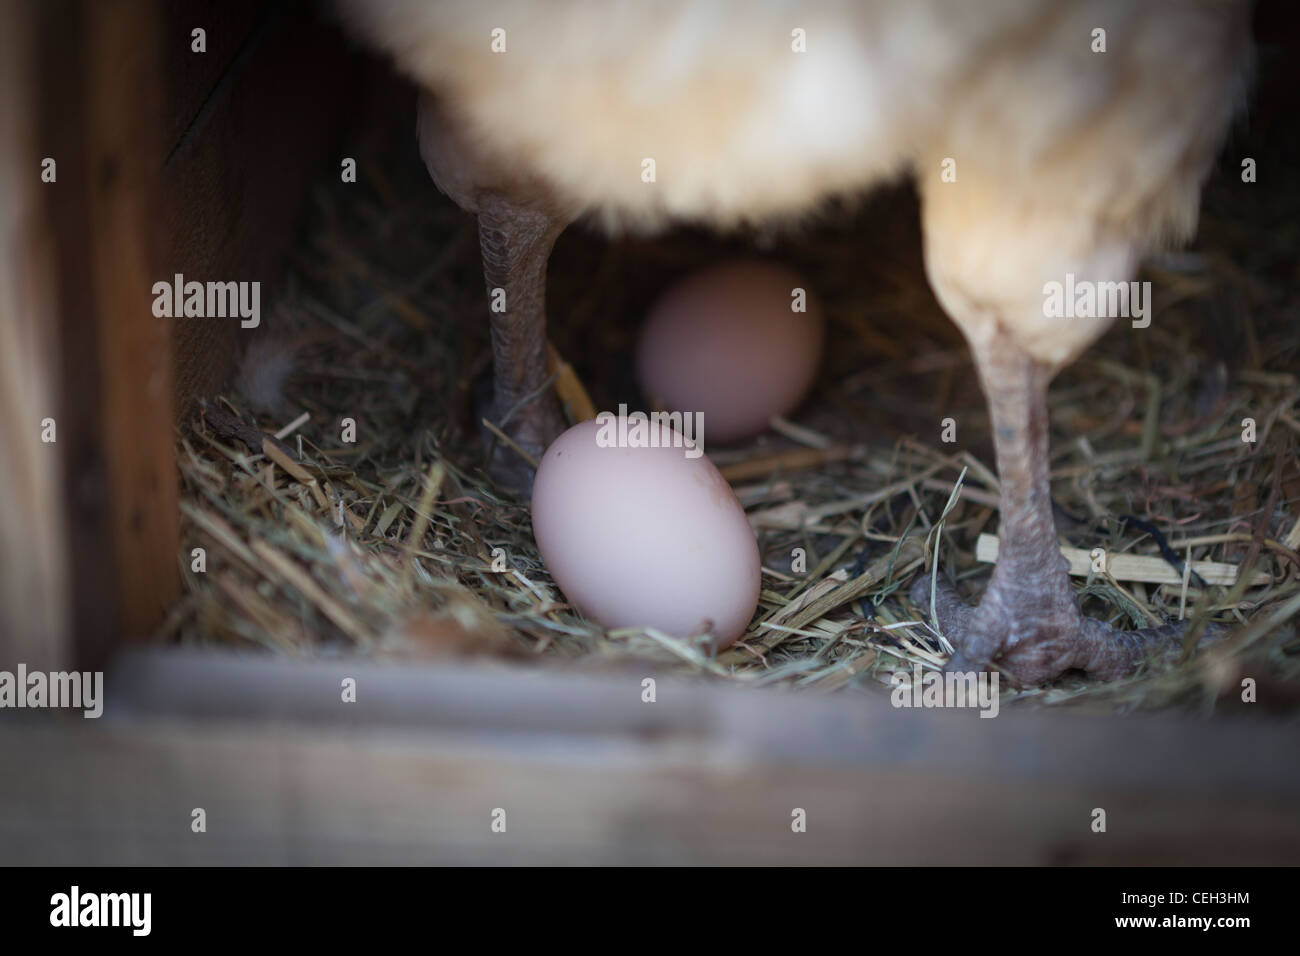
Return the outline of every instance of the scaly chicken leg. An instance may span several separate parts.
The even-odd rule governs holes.
[[[1076,606],[1054,530],[1049,481],[1047,393],[1049,381],[1103,333],[1112,321],[1136,319],[1137,291],[1122,304],[1068,310],[1053,303],[1050,290],[1063,284],[1129,290],[1145,252],[1190,237],[1195,227],[1201,189],[1228,121],[1241,101],[1249,57],[1249,19],[1243,7],[1184,4],[1156,7],[1054,4],[1036,29],[1058,39],[1045,44],[1034,30],[1008,35],[1005,54],[952,88],[951,121],[935,128],[917,163],[927,275],[940,303],[969,342],[989,407],[1000,483],[1000,548],[991,580],[978,608],[966,608],[949,588],[936,588],[937,622],[958,649],[949,669],[996,666],[1017,685],[1043,684],[1074,668],[1105,680],[1128,674],[1151,653],[1179,653],[1181,624],[1124,633],[1083,615]],[[1091,15],[1131,16],[1126,29],[1145,38],[1100,56],[1068,39]],[[1197,60],[1152,56],[1172,28],[1206,54]],[[927,607],[931,582],[922,579],[912,589],[917,602]],[[1014,90],[1031,90],[1022,107],[1008,107]],[[1222,629],[1208,629],[1203,640],[1212,640]],[[1140,299],[1151,309],[1149,290]]]
[[[548,444],[564,430],[564,422],[556,395],[547,385],[547,358],[545,305],[546,269],[552,247],[565,224],[543,206],[515,201],[501,194],[489,193],[478,197],[478,211],[480,246],[489,302],[495,298],[497,288],[503,291],[504,311],[491,311],[491,337],[493,357],[493,395],[491,418],[524,450],[539,460]],[[531,488],[531,470],[519,456],[500,450],[490,465],[495,478],[505,485],[519,489]]]
[[[505,171],[466,128],[463,120],[450,114],[435,96],[421,96],[417,129],[422,156],[436,185],[463,209],[477,215],[483,268],[487,288],[493,361],[493,398],[485,414],[521,448],[537,459],[565,427],[558,400],[547,384],[545,296],[547,263],[554,243],[572,217],[563,212],[547,187],[518,174]],[[531,487],[532,469],[514,451],[497,446],[488,468],[503,486],[524,491]]]
[[[1073,598],[1067,574],[1068,563],[1059,551],[1053,520],[1048,465],[1047,389],[1053,370],[1027,354],[1007,336],[1001,334],[975,350],[976,363],[990,410],[1000,485],[1000,552],[991,580],[978,609],[965,605],[952,587],[941,579],[936,584],[935,612],[940,627],[957,649],[946,669],[961,672],[995,664],[1015,685],[1030,686],[1050,681],[1070,669],[1081,669],[1094,678],[1108,680],[1127,675],[1152,653],[1170,655],[1181,651],[1182,624],[1122,632],[1082,614]],[[929,607],[931,580],[929,574],[920,576],[910,589],[914,603]]]

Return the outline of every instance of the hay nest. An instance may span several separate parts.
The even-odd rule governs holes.
[[[825,305],[829,348],[819,387],[794,419],[743,447],[710,450],[759,532],[764,572],[759,613],[742,641],[716,657],[691,642],[645,631],[604,632],[570,609],[537,557],[526,506],[487,479],[473,411],[490,359],[475,223],[433,190],[401,124],[389,148],[361,160],[361,184],[321,184],[263,336],[250,344],[235,389],[205,406],[179,438],[183,493],[185,597],[163,627],[168,640],[250,646],[285,655],[353,654],[397,658],[467,655],[533,657],[539,666],[616,667],[638,661],[736,683],[884,693],[894,672],[941,665],[950,649],[905,594],[922,562],[933,561],[972,597],[984,588],[997,500],[986,413],[963,342],[933,300],[921,268],[915,198],[906,190],[888,190],[854,209],[837,207],[795,232],[720,238],[687,230],[663,238],[606,240],[572,228],[552,258],[549,308],[554,343],[600,407],[639,403],[630,375],[636,322],[656,293],[676,276],[723,256],[761,251],[802,271]],[[1209,192],[1199,244],[1148,267],[1156,302],[1151,328],[1137,332],[1120,323],[1053,385],[1053,490],[1061,535],[1086,570],[1092,548],[1106,548],[1111,569],[1074,577],[1086,612],[1128,627],[1199,614],[1239,626],[1232,640],[1216,650],[1106,686],[1074,676],[1015,697],[1047,703],[1086,701],[1108,709],[1205,704],[1236,688],[1242,674],[1283,681],[1300,677],[1300,642],[1291,621],[1300,609],[1300,470],[1297,466],[1300,331],[1294,294],[1300,218],[1270,197],[1243,194],[1230,159]],[[941,421],[957,422],[957,441],[940,441]],[[1244,418],[1255,419],[1256,442],[1242,442]],[[194,570],[194,547],[207,551],[203,573]]]

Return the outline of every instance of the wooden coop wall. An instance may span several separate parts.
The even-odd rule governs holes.
[[[0,8],[0,176],[3,180],[1,289],[4,388],[0,392],[0,437],[14,454],[4,456],[0,476],[12,497],[0,520],[0,663],[99,666],[122,641],[149,636],[179,594],[179,515],[174,426],[189,417],[195,396],[211,394],[226,380],[240,343],[239,321],[155,318],[152,285],[180,273],[200,281],[261,280],[264,307],[310,180],[328,157],[357,86],[349,71],[359,62],[336,29],[313,18],[311,4],[246,0],[104,0],[94,3],[5,0]],[[57,160],[57,182],[39,180],[44,156]],[[42,443],[39,422],[55,417],[57,442]],[[206,30],[206,53],[192,51],[192,30]]]
[[[0,864],[275,865],[581,864],[1082,865],[1285,865],[1300,856],[1300,776],[1293,725],[1244,718],[1198,721],[1172,715],[1101,718],[1079,713],[1008,710],[987,721],[973,711],[897,709],[883,696],[820,695],[661,678],[656,706],[644,703],[638,677],[495,665],[396,666],[364,661],[261,659],[232,653],[148,650],[127,654],[110,673],[104,719],[0,722],[0,757],[28,772],[0,777]],[[209,814],[209,832],[196,837],[189,825],[197,799]],[[357,681],[357,703],[340,706],[339,688],[344,677]],[[807,811],[806,832],[791,830],[792,809]],[[492,830],[495,807],[508,813],[507,833]],[[1108,813],[1105,835],[1091,828],[1097,806]]]
[[[36,25],[33,6],[5,1],[0,6],[0,484],[7,500],[0,508],[0,667],[19,659],[46,670],[67,657],[68,618],[62,583],[67,577],[66,529],[63,518],[58,461],[41,439],[41,421],[56,414],[58,353],[57,316],[54,299],[53,236],[43,214],[37,127],[39,116],[29,83],[34,73]]]

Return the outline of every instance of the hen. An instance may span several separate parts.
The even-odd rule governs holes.
[[[927,274],[939,301],[969,342],[991,412],[1000,485],[1001,551],[981,605],[969,609],[940,587],[939,619],[958,650],[949,668],[995,665],[1018,684],[1041,684],[1074,667],[1106,680],[1129,672],[1177,629],[1120,632],[1082,615],[1073,599],[1054,530],[1048,476],[1047,385],[1100,334],[1114,315],[1059,316],[1044,305],[1048,283],[1128,282],[1145,251],[1190,237],[1197,221],[1200,189],[1231,119],[1243,100],[1251,65],[1250,4],[1228,0],[980,0],[890,0],[855,2],[565,0],[557,3],[399,0],[342,0],[345,16],[363,37],[388,53],[423,90],[418,126],[422,154],[439,188],[478,218],[486,285],[504,290],[509,311],[491,314],[496,407],[521,445],[537,453],[563,428],[555,398],[546,388],[544,289],[551,245],[569,222],[583,215],[611,229],[653,230],[683,219],[723,227],[803,213],[830,198],[906,173],[920,192]],[[924,578],[913,590],[929,599]]]

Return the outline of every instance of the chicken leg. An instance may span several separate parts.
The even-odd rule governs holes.
[[[493,363],[493,385],[490,406],[480,411],[528,454],[537,459],[565,426],[557,397],[548,386],[545,303],[547,263],[555,241],[572,218],[561,209],[546,186],[497,162],[460,118],[449,111],[436,96],[421,95],[417,131],[422,156],[436,185],[463,209],[477,216],[483,269],[487,290]],[[484,438],[493,450],[488,470],[504,486],[524,493],[531,487],[532,471],[526,461],[488,435]]]
[[[565,426],[557,397],[548,385],[545,305],[546,269],[552,246],[565,225],[543,206],[516,201],[499,193],[488,193],[478,198],[480,248],[491,311],[491,339],[493,359],[493,397],[489,416],[520,448],[537,459]],[[525,490],[531,487],[531,468],[513,452],[497,448],[489,467],[494,477],[505,486]]]
[[[1029,686],[1051,681],[1069,669],[1081,669],[1094,678],[1108,680],[1127,675],[1152,654],[1172,655],[1181,651],[1182,624],[1123,632],[1082,614],[1073,597],[1067,573],[1068,563],[1059,551],[1053,520],[1048,465],[1047,389],[1053,370],[1030,356],[1006,335],[998,335],[975,349],[975,359],[990,410],[1000,485],[1000,555],[979,608],[967,607],[947,582],[936,582],[935,612],[941,629],[957,649],[946,669],[957,671],[982,669],[993,663],[1016,685]],[[911,586],[913,602],[928,608],[931,588],[930,575],[923,575]]]

